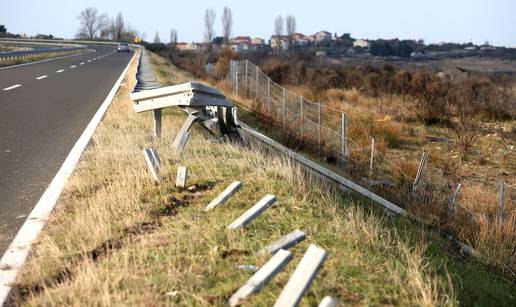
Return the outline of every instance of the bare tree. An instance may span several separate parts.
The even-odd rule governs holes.
[[[288,15],[286,18],[286,29],[288,37],[289,42],[289,46],[291,44],[294,38],[294,35],[296,31],[296,20],[295,16],[291,15]]]
[[[176,48],[178,39],[177,32],[177,30],[176,29],[172,29],[170,32],[170,48],[174,50]]]
[[[231,36],[233,20],[233,17],[231,9],[227,7],[224,7],[222,18],[222,31],[224,39],[224,43],[226,44],[228,43]]]
[[[282,15],[278,15],[275,20],[274,25],[274,32],[276,37],[275,37],[277,45],[281,47],[281,43],[283,32],[283,25],[284,23]]]
[[[112,24],[113,38],[115,40],[122,40],[123,36],[124,36],[125,24],[124,19],[121,12],[119,12],[116,17]]]
[[[204,36],[205,42],[207,42],[210,49],[211,47],[212,41],[215,36],[214,24],[216,16],[215,10],[211,8],[207,9],[206,9],[204,17],[204,23],[205,27]]]
[[[79,19],[81,24],[78,35],[81,38],[94,39],[97,35],[100,29],[104,27],[107,21],[107,16],[103,14],[104,15],[100,15],[97,9],[92,7],[88,7],[82,11],[77,18]]]
[[[153,42],[156,43],[160,43],[161,41],[158,31],[156,31],[155,36]]]

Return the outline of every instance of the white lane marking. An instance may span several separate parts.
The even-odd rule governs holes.
[[[44,75],[40,76],[34,79],[39,80],[44,79],[48,77],[47,75]]]
[[[86,63],[82,62],[81,61],[80,65],[84,65]]]
[[[24,264],[29,254],[32,244],[37,238],[45,223],[56,204],[63,189],[67,181],[72,174],[83,152],[113,99],[124,77],[135,57],[133,56],[105,99],[75,144],[54,178],[37,203],[0,260],[0,307],[4,304],[9,295],[11,289],[11,285],[16,278],[18,272]]]
[[[18,87],[22,86],[21,84],[17,84],[3,89],[4,91],[8,91]]]
[[[72,69],[78,67],[75,65],[73,65],[69,67]]]
[[[59,69],[61,70],[56,71],[56,73],[60,73],[64,71],[64,69]]]

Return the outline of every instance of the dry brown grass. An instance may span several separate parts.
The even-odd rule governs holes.
[[[176,155],[170,147],[170,142],[185,116],[179,110],[165,111],[163,136],[159,141],[151,137],[151,114],[134,114],[128,95],[134,85],[135,65],[133,64],[116,96],[59,201],[56,211],[48,222],[15,286],[19,291],[14,303],[35,306],[80,305],[221,305],[250,276],[250,272],[234,269],[239,264],[262,264],[268,259],[249,254],[272,240],[296,228],[305,230],[309,239],[292,249],[296,259],[259,294],[249,300],[252,305],[271,305],[310,242],[314,242],[329,250],[330,256],[302,303],[315,305],[324,295],[331,294],[344,302],[355,305],[385,304],[408,305],[454,305],[456,300],[449,276],[426,258],[423,253],[428,243],[418,237],[412,240],[398,233],[390,220],[367,212],[347,198],[342,197],[333,186],[304,175],[300,169],[281,157],[263,155],[259,150],[253,150],[227,143],[215,142],[195,128],[184,154]],[[242,231],[226,231],[226,225],[267,192],[277,195],[279,202]],[[163,162],[164,182],[158,186],[153,183],[146,169],[142,153],[144,146],[157,148]],[[225,205],[209,213],[202,212],[203,207],[233,180],[244,181],[244,188]],[[196,192],[178,191],[173,184],[178,164],[189,168],[189,184],[199,186]],[[166,67],[177,76],[180,83],[185,75],[171,67]],[[412,232],[421,233],[420,229],[408,225]]]

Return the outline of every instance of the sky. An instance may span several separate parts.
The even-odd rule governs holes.
[[[223,1],[169,0],[122,0],[88,0],[59,1],[53,0],[26,0],[22,1],[0,0],[0,24],[5,24],[9,32],[33,35],[40,33],[66,38],[73,38],[79,26],[78,16],[81,10],[87,7],[94,7],[113,18],[120,10],[127,22],[140,32],[146,40],[152,41],[157,30],[162,41],[169,42],[171,28],[177,29],[179,42],[203,41],[203,16],[206,8],[214,8],[217,14],[216,35],[221,33],[220,17],[224,6],[231,7],[233,14],[233,36],[246,35],[268,39],[274,30],[274,19],[279,15],[295,15],[297,22],[297,31],[306,34],[312,34],[323,29],[336,34],[350,33],[354,38],[376,39],[380,38],[421,39],[428,43],[449,42],[472,42],[476,44],[482,44],[487,41],[496,46],[516,47],[516,0],[432,0],[428,1],[408,0],[321,0],[313,1],[273,0],[245,1],[227,0]]]

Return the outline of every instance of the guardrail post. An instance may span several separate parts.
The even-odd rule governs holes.
[[[161,136],[162,118],[162,109],[155,109],[154,111],[153,109],[154,121],[154,134],[156,138],[160,138]]]
[[[283,88],[283,92],[282,111],[282,121],[283,129],[285,129],[286,125],[286,92],[285,88]]]
[[[504,181],[502,177],[499,182],[499,218],[500,228],[500,232],[502,232],[503,228],[504,219],[505,211],[504,213],[505,195],[505,190]]]
[[[346,113],[341,113],[341,150],[342,162],[347,165],[348,159],[348,155],[349,155],[347,138],[348,126],[348,118]]]

